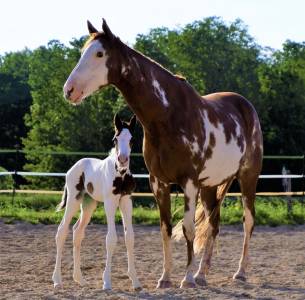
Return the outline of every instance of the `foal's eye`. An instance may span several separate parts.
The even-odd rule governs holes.
[[[103,57],[103,52],[99,51],[100,52],[97,52],[96,56],[100,58]]]

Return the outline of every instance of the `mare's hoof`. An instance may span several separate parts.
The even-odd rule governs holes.
[[[142,290],[142,286],[137,286],[139,287],[134,287],[134,291],[139,292]]]
[[[191,282],[183,280],[181,283],[180,288],[195,288],[196,286],[195,282]]]
[[[235,275],[234,273],[233,280],[238,280],[244,282],[246,282],[246,276],[245,275],[240,273],[236,273]]]
[[[172,285],[171,281],[159,280],[161,281],[158,281],[157,287],[158,289],[163,288],[171,288],[172,286]]]
[[[202,287],[207,286],[207,282],[205,278],[203,277],[195,277],[195,280],[196,284]]]
[[[75,279],[73,280],[81,286],[85,286],[87,284],[86,280],[82,279]]]

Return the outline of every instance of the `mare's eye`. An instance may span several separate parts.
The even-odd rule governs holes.
[[[100,52],[97,52],[96,56],[100,58],[103,57],[103,52],[99,51]]]

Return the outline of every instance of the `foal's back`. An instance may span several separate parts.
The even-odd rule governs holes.
[[[80,191],[85,192],[89,195],[95,200],[101,202],[111,194],[113,183],[115,176],[115,163],[114,159],[111,155],[106,158],[102,160],[94,158],[85,158],[80,160],[70,168],[70,169],[67,173],[67,186],[75,186],[76,189]]]

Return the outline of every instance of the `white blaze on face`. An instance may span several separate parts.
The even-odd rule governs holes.
[[[131,152],[130,141],[132,137],[129,130],[126,128],[124,128],[116,138],[117,140],[117,155],[120,156],[120,155],[125,157],[129,159],[130,153]]]
[[[64,87],[65,93],[73,88],[73,92],[71,93],[70,100],[76,104],[82,101],[86,97],[90,95],[101,87],[108,84],[108,69],[106,64],[108,57],[105,50],[102,45],[100,41],[96,40],[92,40],[84,50],[78,63],[73,70],[70,75]]]
[[[164,106],[167,107],[169,106],[169,103],[166,97],[165,92],[156,79],[153,79],[153,85],[155,92],[156,96],[160,99]]]
[[[219,123],[217,128],[209,122],[206,110],[202,115],[206,133],[206,140],[204,146],[204,154],[208,148],[209,142],[210,133],[214,133],[216,145],[212,150],[212,155],[210,159],[206,160],[204,170],[199,174],[199,179],[202,179],[208,177],[203,183],[204,185],[209,186],[214,186],[220,184],[223,180],[236,173],[239,168],[239,164],[241,159],[245,152],[245,146],[242,152],[238,144],[236,139],[232,136],[229,143],[227,145],[223,124]],[[237,128],[237,133],[240,133],[240,127]]]

